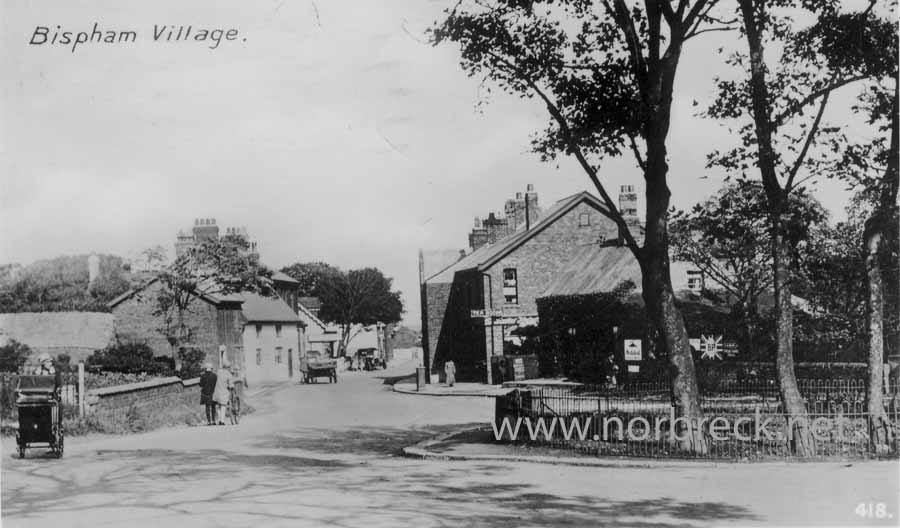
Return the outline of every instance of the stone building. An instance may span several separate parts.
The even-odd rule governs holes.
[[[514,232],[492,244],[484,244],[440,272],[422,278],[423,345],[432,370],[439,370],[447,360],[454,360],[460,380],[490,381],[490,357],[503,354],[504,342],[515,328],[537,324],[537,300],[554,278],[583,247],[594,245],[620,246],[622,242],[618,227],[608,216],[606,206],[590,193],[582,192],[559,201],[533,221],[531,208],[538,212],[536,192],[522,199],[522,215],[517,211],[515,201],[508,203],[507,217],[516,228]]]
[[[241,310],[243,299],[239,294],[224,295],[198,295],[190,304],[185,313],[185,323],[190,332],[190,340],[183,347],[200,349],[208,360],[218,369],[222,357],[218,347],[225,346],[225,357],[231,363],[243,367],[243,347],[242,338],[244,319]],[[146,343],[156,355],[174,357],[176,352],[166,338],[164,330],[165,323],[164,318],[156,313],[156,305],[154,301],[161,291],[163,285],[155,278],[142,288],[129,291],[113,300],[108,305],[113,315],[116,335],[120,341],[130,341]]]
[[[281,299],[274,297],[265,297],[252,293],[241,294],[244,300],[241,311],[245,322],[242,334],[243,360],[245,376],[249,385],[264,381],[290,380],[298,377],[297,370],[300,358],[306,354],[302,349],[304,342],[303,336],[305,326],[295,312]]]

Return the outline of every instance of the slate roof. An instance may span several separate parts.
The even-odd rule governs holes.
[[[545,229],[577,205],[585,201],[592,203],[602,212],[607,211],[606,206],[598,199],[587,192],[581,192],[560,200],[547,210],[539,221],[528,230],[523,225],[515,232],[493,244],[483,246],[469,254],[464,258],[426,279],[427,283],[451,283],[457,271],[472,269],[486,269],[513,251]]]
[[[305,296],[307,297],[299,297],[298,301],[301,305],[309,310],[316,310],[321,308],[322,304],[321,300],[317,297]]]
[[[278,297],[265,297],[255,293],[246,292],[239,294],[243,301],[241,309],[244,316],[248,322],[252,322],[296,323],[301,320],[286,303]]]
[[[280,282],[290,283],[295,284],[299,284],[299,282],[293,278],[286,274],[280,271],[273,271],[271,276],[272,280]]]
[[[0,329],[6,338],[11,338],[35,348],[58,347],[77,347],[89,349],[101,349],[112,343],[114,336],[114,315],[109,313],[89,312],[44,312],[40,313],[8,313],[0,314]]]

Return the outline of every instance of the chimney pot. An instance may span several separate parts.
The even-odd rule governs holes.
[[[527,184],[527,192],[533,192],[534,188],[533,184]]]
[[[480,221],[479,217],[475,217],[474,220],[474,227],[476,228],[480,227]]]
[[[517,192],[516,194],[516,198],[517,200],[521,200],[523,196],[521,192]]]

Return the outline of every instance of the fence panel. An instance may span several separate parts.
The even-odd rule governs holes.
[[[869,418],[866,405],[866,384],[864,380],[831,380],[801,379],[798,384],[805,401],[807,416],[803,419],[791,419],[785,411],[777,384],[771,381],[729,382],[701,394],[704,441],[691,443],[681,420],[677,420],[671,389],[667,383],[645,382],[617,387],[591,385],[556,387],[541,386],[517,391],[502,403],[497,402],[509,422],[508,437],[515,436],[515,441],[574,450],[603,456],[670,457],[752,460],[793,457],[794,431],[805,425],[812,434],[813,457],[867,458],[872,455]],[[885,398],[885,411],[896,428],[900,423],[900,398],[893,389]],[[896,455],[900,446],[896,437],[890,453]]]

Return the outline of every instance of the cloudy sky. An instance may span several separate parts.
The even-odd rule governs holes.
[[[221,226],[245,226],[259,244],[264,261],[275,268],[297,261],[323,260],[345,268],[375,265],[391,276],[405,297],[408,321],[418,321],[417,249],[465,248],[473,217],[502,209],[504,201],[533,182],[544,206],[589,186],[575,163],[543,164],[527,150],[530,134],[546,122],[541,105],[497,95],[479,113],[475,106],[482,97],[478,83],[461,72],[453,47],[431,48],[421,34],[449,3],[435,0],[366,0],[152,1],[123,3],[117,0],[53,1],[3,0],[0,19],[0,262],[28,263],[41,258],[95,251],[130,256],[159,243],[171,249],[178,229],[188,229],[196,217],[215,217]],[[706,152],[724,140],[720,126],[694,118],[693,100],[707,101],[720,58],[712,51],[725,36],[690,42],[686,54],[695,59],[681,68],[670,145],[674,205],[686,207],[715,191],[721,176],[702,168]],[[55,31],[90,31],[96,21],[101,31],[136,31],[135,43],[67,45],[30,45],[37,25]],[[195,42],[153,42],[154,25],[192,25],[194,29],[238,29],[238,38],[214,48]],[[622,183],[639,183],[639,176],[629,159],[606,162],[602,177],[615,190]],[[826,186],[818,197],[837,213],[845,196]]]

